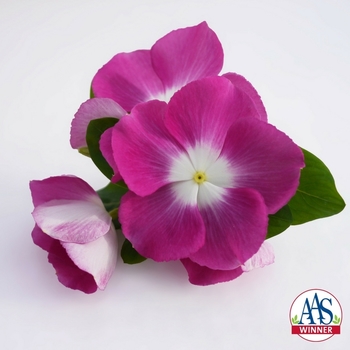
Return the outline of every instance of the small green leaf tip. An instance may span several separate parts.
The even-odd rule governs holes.
[[[85,156],[90,157],[90,155],[88,147],[81,147],[83,148],[79,148],[78,151],[79,153]]]
[[[125,238],[121,251],[121,256],[123,260],[124,263],[129,264],[137,264],[142,262],[146,260],[146,258],[140,255],[132,246],[131,242],[126,239]]]

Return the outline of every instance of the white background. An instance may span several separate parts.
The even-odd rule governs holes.
[[[28,184],[30,179],[42,179],[51,175],[74,174],[84,179],[97,189],[105,186],[106,180],[89,160],[70,148],[69,141],[70,122],[79,105],[88,98],[90,81],[97,70],[116,53],[149,47],[159,38],[173,29],[194,25],[206,20],[222,42],[226,54],[223,72],[232,71],[246,76],[258,90],[266,106],[270,122],[288,134],[297,143],[322,159],[333,172],[339,191],[348,203],[350,198],[349,174],[350,24],[350,1],[274,0],[129,0],[71,1],[0,0],[0,162],[1,166],[0,257],[0,349],[52,349],[138,349],[224,349],[345,349],[350,342],[350,227],[347,207],[340,215],[291,228],[271,240],[276,254],[275,264],[247,274],[232,282],[206,287],[191,286],[187,281],[187,275],[180,262],[157,264],[150,261],[137,266],[127,266],[120,261],[106,291],[88,295],[67,289],[58,282],[51,265],[47,263],[46,253],[32,243],[30,235],[33,225],[31,216],[32,206]],[[309,288],[328,289],[342,304],[344,315],[342,334],[320,344],[310,343],[290,333],[289,310],[291,303],[298,294]]]

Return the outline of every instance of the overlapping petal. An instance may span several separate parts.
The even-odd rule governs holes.
[[[138,104],[152,99],[156,96],[165,94],[164,87],[162,82],[154,70],[152,64],[151,55],[150,50],[140,50],[129,53],[120,53],[116,55],[99,70],[94,77],[92,83],[93,92],[96,97],[106,97],[112,99],[122,106],[125,110],[130,112],[133,107]]]
[[[82,291],[88,294],[93,293],[97,290],[97,285],[92,275],[89,273],[77,267],[69,257],[66,251],[58,240],[56,240],[47,235],[37,226],[35,226],[32,233],[33,242],[48,252],[48,261],[52,264],[55,269],[58,280],[65,286],[69,288]]]
[[[210,77],[188,84],[175,94],[169,103],[169,105],[164,122],[169,131],[185,149],[194,148],[198,145],[207,147],[213,155],[221,150],[228,129],[234,120],[236,107],[234,86],[226,79],[215,77]]]
[[[100,205],[101,201],[91,186],[81,179],[77,177],[69,175],[65,175],[63,176],[55,176],[47,178],[43,180],[34,180],[30,181],[30,189],[34,206],[36,207],[52,200],[69,200],[73,201],[75,200],[96,202],[96,205]]]
[[[93,277],[99,289],[104,290],[115,268],[117,259],[117,239],[114,227],[111,224],[110,230],[104,235],[97,239],[86,244],[66,243],[63,242],[62,244],[70,258],[78,268],[91,274]]]
[[[294,194],[299,184],[300,171],[304,164],[304,159],[301,149],[286,135],[271,125],[260,121],[255,118],[242,118],[234,123],[227,133],[227,137],[223,147],[221,155],[230,160],[230,164],[233,169],[233,187],[243,187],[252,188],[258,191],[263,197],[267,206],[269,214],[274,213],[289,201]]]
[[[88,100],[81,105],[74,117],[72,121],[71,128],[71,133],[70,142],[72,148],[77,149],[87,147],[86,140],[86,134],[88,125],[91,120],[107,117],[122,118],[127,112],[119,105],[114,101],[108,98],[94,98]]]
[[[210,285],[218,283],[230,281],[242,275],[243,271],[241,267],[236,268],[231,270],[219,270],[211,269],[205,266],[202,266],[192,261],[192,260],[188,258],[186,259],[182,259],[181,261],[187,271],[189,279],[189,282],[195,285],[204,286]]]
[[[223,63],[223,49],[216,35],[208,26],[206,22],[203,22],[198,25],[176,30],[169,33],[157,41],[151,49],[152,62],[154,69],[164,85],[166,91],[175,91],[190,82],[196,80],[209,76],[216,76],[221,71]]]
[[[240,276],[244,272],[248,272],[252,270],[257,268],[261,268],[274,262],[274,255],[272,246],[267,242],[265,241],[260,248],[257,253],[253,255],[253,256],[242,265],[234,269],[230,270],[219,270],[211,269],[205,266],[202,266],[194,262],[190,259],[182,259],[181,261],[187,271],[189,278],[189,280],[192,284],[204,286],[218,283],[230,281]]]
[[[267,122],[267,114],[265,108],[259,95],[256,90],[249,81],[248,81],[242,76],[236,73],[229,72],[222,75],[224,77],[230,80],[233,85],[239,90],[243,93],[242,99],[248,99],[250,100],[242,104],[241,117],[254,117],[260,120]]]
[[[268,220],[267,219],[266,207],[263,199],[257,191],[247,188],[237,188],[235,189],[227,189],[221,190],[221,195],[213,197],[210,201],[207,200],[202,202],[200,197],[198,203],[206,230],[206,238],[204,246],[195,253],[189,256],[191,260],[203,266],[218,270],[232,270],[243,264],[247,260],[258,251],[266,236]],[[207,188],[202,185],[200,190],[205,190],[209,192],[214,192],[211,186]]]
[[[176,30],[169,33],[157,41],[150,50],[140,50],[129,53],[121,53],[116,55],[99,70],[92,81],[92,88],[95,96],[111,98],[128,111],[138,104],[154,99],[169,101],[170,97],[180,88],[190,82],[208,76],[217,75],[221,70],[223,62],[223,51],[220,43],[215,33],[203,22],[196,26]]]
[[[108,163],[111,167],[113,169],[114,173],[113,177],[111,178],[111,182],[115,183],[121,180],[122,180],[118,167],[115,161],[113,152],[112,143],[113,128],[109,128],[102,134],[100,140],[100,144],[99,142],[101,152]]]
[[[156,261],[164,261],[175,260],[186,257],[200,248],[204,244],[205,232],[203,221],[196,204],[196,192],[187,193],[187,198],[179,196],[179,190],[170,185],[166,185],[150,195],[143,197],[137,196],[132,191],[123,196],[119,212],[119,219],[122,225],[123,232],[127,239],[132,242],[133,246],[141,255],[151,258]]]
[[[112,145],[114,157],[120,172],[130,190],[141,196],[147,195],[154,192],[159,188],[169,183],[168,177],[173,159],[178,158],[183,151],[174,138],[170,135],[163,122],[164,117],[167,106],[166,103],[155,100],[136,106],[133,110],[130,116],[123,118],[120,122],[115,125],[113,132]]]
[[[107,233],[111,225],[111,218],[102,206],[97,205],[93,202],[82,200],[64,200],[52,200],[36,207],[32,214],[37,224],[45,233],[54,238],[64,242],[79,243],[87,243],[93,241]]]
[[[38,226],[47,234],[53,238],[66,242],[77,243],[85,243],[93,241],[107,233],[111,225],[111,218],[105,210],[101,200],[93,189],[85,182],[77,177],[69,176],[60,176],[58,177],[53,177],[39,181],[31,181],[30,186],[35,208],[32,214]]]

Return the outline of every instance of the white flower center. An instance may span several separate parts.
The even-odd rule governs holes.
[[[185,204],[204,206],[212,204],[221,199],[225,192],[225,188],[233,187],[233,170],[226,158],[220,157],[218,152],[202,145],[199,145],[190,149],[173,159],[168,178],[169,182],[173,183],[173,188],[176,198]]]

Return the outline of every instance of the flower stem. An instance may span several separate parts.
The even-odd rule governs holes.
[[[119,208],[116,208],[112,209],[110,212],[109,210],[109,215],[111,216],[113,220],[116,219],[118,219],[118,212]]]

